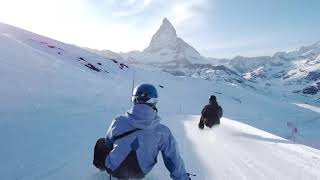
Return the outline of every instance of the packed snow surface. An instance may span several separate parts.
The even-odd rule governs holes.
[[[197,174],[193,179],[201,179],[205,180],[218,179],[267,179],[320,179],[319,169],[320,167],[319,151],[303,145],[299,145],[292,142],[249,126],[226,118],[222,118],[220,126],[212,129],[206,129],[202,131],[196,128],[200,116],[179,116],[177,117],[170,117],[167,119],[174,132],[179,139],[179,141],[183,157],[186,159],[186,166],[189,172]]]

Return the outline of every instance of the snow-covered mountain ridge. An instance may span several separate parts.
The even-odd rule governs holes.
[[[178,37],[176,31],[170,22],[165,17],[158,31],[154,34],[148,47],[143,51],[134,51],[126,53],[115,53],[108,51],[94,51],[108,57],[115,57],[129,63],[134,64],[146,65],[150,67],[154,67],[177,76],[185,76],[196,77],[213,81],[225,81],[228,83],[253,87],[257,89],[269,89],[275,91],[280,91],[291,96],[305,96],[317,101],[320,97],[320,67],[320,42],[308,46],[304,46],[295,50],[287,52],[276,52],[273,56],[251,57],[244,57],[240,56],[230,59],[220,59],[204,57],[194,48]]]
[[[236,83],[243,82],[246,80],[235,71],[222,64],[216,64],[212,63],[212,59],[201,56],[199,52],[195,48],[191,46],[182,39],[178,37],[175,29],[168,19],[164,17],[162,24],[158,30],[153,36],[149,45],[146,49],[141,52],[139,51],[133,51],[126,53],[116,53],[106,50],[99,51],[91,49],[90,50],[110,58],[115,58],[133,64],[145,65],[159,69],[177,76],[199,77],[203,79],[222,81],[226,81],[230,83]]]
[[[257,83],[262,84],[267,84],[275,86],[274,88],[283,89],[289,88],[290,92],[297,93],[301,95],[306,95],[317,100],[320,97],[318,93],[320,89],[318,88],[320,77],[320,42],[307,46],[305,46],[300,48],[293,51],[285,52],[279,52],[270,57],[259,57],[253,58],[237,57],[231,60],[228,65],[232,69],[238,72],[243,74],[244,77],[249,80],[253,80]]]

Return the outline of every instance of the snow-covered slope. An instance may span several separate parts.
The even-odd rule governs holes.
[[[200,131],[194,128],[198,122],[199,116],[181,116],[168,118],[177,120],[173,125],[175,132],[178,136],[185,134],[185,136],[180,144],[184,157],[187,157],[186,161],[187,167],[189,171],[198,175],[194,179],[209,180],[242,179],[240,180],[251,179],[267,180],[272,179],[307,179],[312,180],[320,179],[318,170],[320,166],[319,151],[305,146],[292,143],[292,142],[238,122],[223,118],[221,126],[208,130]],[[177,130],[180,125],[185,128],[179,131]],[[190,164],[194,165],[188,168]]]
[[[264,94],[251,91],[244,87],[231,85],[223,82],[215,83],[197,78],[173,76],[162,71],[140,69],[121,62],[103,57],[74,46],[66,44],[0,23],[0,80],[2,84],[0,91],[0,140],[2,144],[0,150],[0,169],[1,179],[107,179],[106,173],[98,172],[92,165],[92,151],[96,138],[104,136],[113,116],[126,112],[131,105],[130,99],[133,73],[136,83],[148,82],[156,85],[159,92],[159,113],[163,118],[163,122],[171,128],[178,141],[188,171],[198,175],[192,179],[232,179],[237,175],[238,179],[275,178],[280,177],[284,179],[319,179],[319,172],[314,170],[319,168],[319,150],[306,147],[299,143],[319,148],[320,124],[318,112],[314,112],[286,101],[278,101],[282,98],[276,94]],[[196,124],[199,117],[189,115],[198,115],[210,94],[215,94],[224,110],[224,117],[238,121],[236,122],[223,119],[220,128],[210,130],[199,131]],[[170,179],[159,158],[159,163],[147,179]],[[248,126],[241,123],[247,124],[294,141],[287,141],[275,136]],[[293,135],[288,123],[298,128],[298,133]]]

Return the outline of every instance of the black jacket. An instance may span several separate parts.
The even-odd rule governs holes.
[[[220,124],[220,118],[222,117],[223,111],[221,107],[222,106],[219,106],[217,102],[214,102],[214,103],[206,105],[203,109],[201,113],[201,117],[199,125],[200,128],[203,129],[200,126],[206,125],[208,127],[212,127],[213,125]]]

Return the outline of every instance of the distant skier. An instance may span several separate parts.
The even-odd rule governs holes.
[[[124,115],[116,117],[112,122],[107,133],[106,138],[102,138],[97,141],[95,149],[94,165],[101,170],[107,170],[108,173],[114,177],[120,179],[140,179],[150,172],[153,167],[157,162],[157,156],[160,150],[166,167],[170,173],[171,178],[175,180],[190,180],[189,175],[185,170],[184,163],[179,154],[176,142],[169,128],[159,122],[160,118],[157,114],[157,109],[156,107],[158,95],[156,88],[152,85],[148,84],[141,84],[135,88],[132,96],[133,108]]]
[[[220,118],[222,117],[223,111],[221,107],[221,106],[218,105],[216,98],[213,94],[209,98],[209,104],[204,107],[201,113],[201,116],[199,124],[198,124],[200,129],[204,129],[204,127],[205,125],[210,128],[214,126],[215,125],[219,125],[220,123]]]

